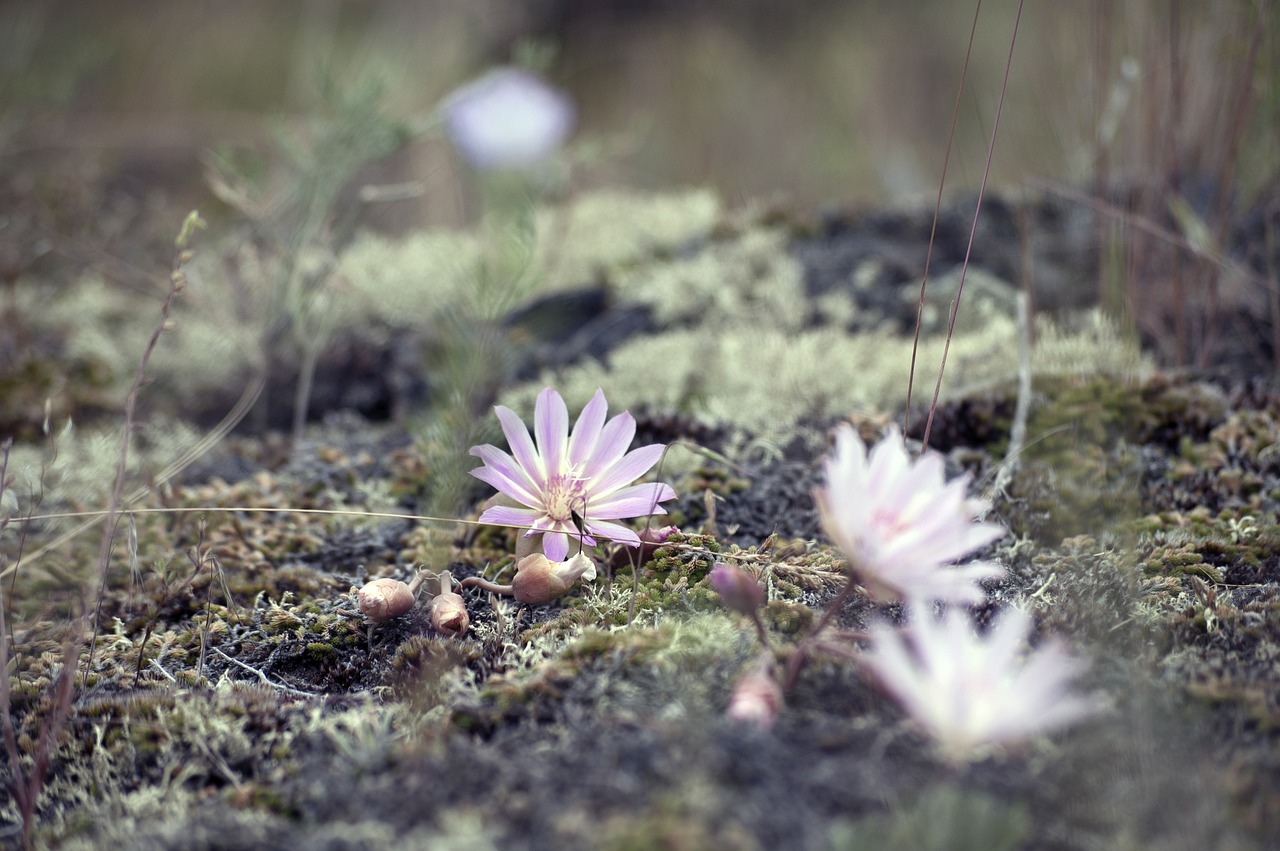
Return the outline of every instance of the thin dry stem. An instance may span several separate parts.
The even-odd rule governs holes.
[[[69,715],[74,695],[74,679],[86,641],[85,634],[91,632],[89,657],[84,674],[86,682],[92,667],[92,655],[98,627],[96,615],[104,593],[114,534],[121,507],[128,462],[128,452],[138,396],[146,377],[146,368],[162,334],[171,327],[170,314],[173,304],[185,285],[184,267],[190,256],[185,244],[193,228],[202,222],[193,211],[184,223],[166,297],[161,308],[161,316],[144,350],[125,401],[121,445],[98,554],[96,582],[85,585],[78,615],[69,626],[63,643],[62,664],[52,690],[51,710],[41,727],[35,749],[34,763],[29,774],[22,775],[16,741],[6,735],[6,749],[10,751],[10,760],[17,768],[12,779],[14,793],[23,822],[23,842],[29,846],[39,796],[51,759],[52,749]],[[6,681],[0,701],[3,705],[6,727],[11,727],[6,668],[0,677]],[[89,589],[97,586],[96,601],[88,598]]]
[[[915,369],[922,323],[926,290],[949,163],[959,115],[963,90],[966,79],[981,7],[981,0],[975,6],[975,13],[958,85],[937,193],[917,305],[917,311],[904,412],[903,432],[909,429]]]
[[[980,185],[969,237],[956,294],[952,303],[942,358],[922,440],[923,447],[927,449],[945,371],[948,356],[971,256],[984,196],[989,177],[1010,73],[1021,15],[1024,3],[1020,0],[1015,16],[1005,71],[994,117],[982,179]]]

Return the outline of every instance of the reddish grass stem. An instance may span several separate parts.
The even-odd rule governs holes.
[[[88,582],[76,617],[64,638],[61,669],[53,686],[50,712],[42,724],[36,744],[33,764],[29,774],[21,772],[21,752],[12,731],[11,707],[6,670],[0,670],[0,709],[4,713],[5,744],[13,770],[12,789],[23,822],[22,833],[24,846],[29,846],[39,797],[52,755],[52,750],[69,716],[74,694],[73,683],[88,632],[93,633],[88,640],[90,651],[85,667],[83,682],[87,684],[98,629],[97,614],[104,594],[114,534],[120,511],[137,399],[146,378],[146,368],[162,334],[172,327],[170,313],[174,302],[185,286],[184,267],[191,257],[186,245],[194,229],[204,224],[194,212],[187,217],[177,241],[178,251],[160,318],[141,357],[125,402],[121,444],[111,493],[100,543],[96,577],[97,597],[92,602],[88,597]],[[6,625],[0,621],[0,635]]]
[[[917,311],[904,414],[903,433],[909,428],[912,396],[916,363],[928,277],[936,236],[937,227],[952,147],[956,131],[964,86],[966,80],[981,7],[981,0],[975,6],[975,12],[956,95],[938,188],[917,305]]]
[[[1001,115],[1008,83],[1024,0],[1020,0],[1016,12],[1005,70],[989,142],[987,154],[967,246],[955,297],[952,302],[943,354],[922,440],[923,446],[927,449],[950,347],[967,273],[986,187],[988,182]]]

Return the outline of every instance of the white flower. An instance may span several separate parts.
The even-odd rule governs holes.
[[[869,453],[854,428],[845,424],[836,431],[834,452],[825,463],[826,486],[816,489],[814,495],[825,530],[850,561],[850,566],[874,598],[882,602],[925,602],[933,600],[969,604],[980,603],[984,595],[977,582],[1005,575],[1000,566],[980,561],[956,568],[949,564],[1002,536],[1006,531],[997,524],[977,522],[976,518],[987,506],[982,500],[966,499],[967,477],[945,483],[943,458],[929,451],[912,463],[899,433],[889,432]]]
[[[556,152],[568,136],[574,121],[574,108],[567,96],[530,72],[515,68],[498,68],[456,90],[440,106],[447,134],[460,155],[474,168],[484,170],[529,168],[544,162]]]
[[[930,736],[953,758],[972,756],[985,746],[1011,743],[1068,724],[1098,709],[1096,701],[1069,693],[1069,683],[1085,669],[1085,664],[1069,655],[1061,644],[1053,640],[1033,651],[1025,652],[1032,619],[1025,611],[1009,610],[1000,615],[985,638],[977,636],[967,615],[953,608],[940,620],[917,618],[900,631],[882,623],[870,628],[870,647],[862,655],[862,664]]]

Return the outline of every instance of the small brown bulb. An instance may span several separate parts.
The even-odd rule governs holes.
[[[384,623],[409,611],[414,606],[415,596],[407,584],[398,580],[387,578],[382,578],[371,581],[357,591],[357,601],[360,611],[374,623]]]

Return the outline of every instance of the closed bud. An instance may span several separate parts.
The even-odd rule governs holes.
[[[433,629],[443,634],[456,637],[465,634],[469,626],[469,617],[462,597],[455,593],[444,593],[433,598],[430,607],[430,618]]]
[[[512,593],[519,602],[529,605],[542,605],[563,596],[580,577],[595,578],[595,564],[581,552],[565,562],[552,562],[544,554],[538,553],[524,557],[517,564],[517,572],[512,582]]]
[[[735,687],[725,715],[735,722],[752,725],[762,730],[770,730],[783,705],[783,692],[773,673],[773,658],[766,653],[742,678]]]
[[[745,570],[723,563],[716,563],[708,576],[708,582],[720,596],[727,609],[751,616],[764,602],[764,592],[755,578]]]
[[[372,580],[356,592],[357,602],[360,611],[374,623],[384,623],[409,611],[414,606],[415,596],[407,584],[398,580],[386,578]]]
[[[447,570],[438,576],[438,593],[432,598],[430,606],[430,616],[432,627],[438,632],[455,637],[465,634],[469,626],[469,618],[463,598],[452,590],[452,576]]]

